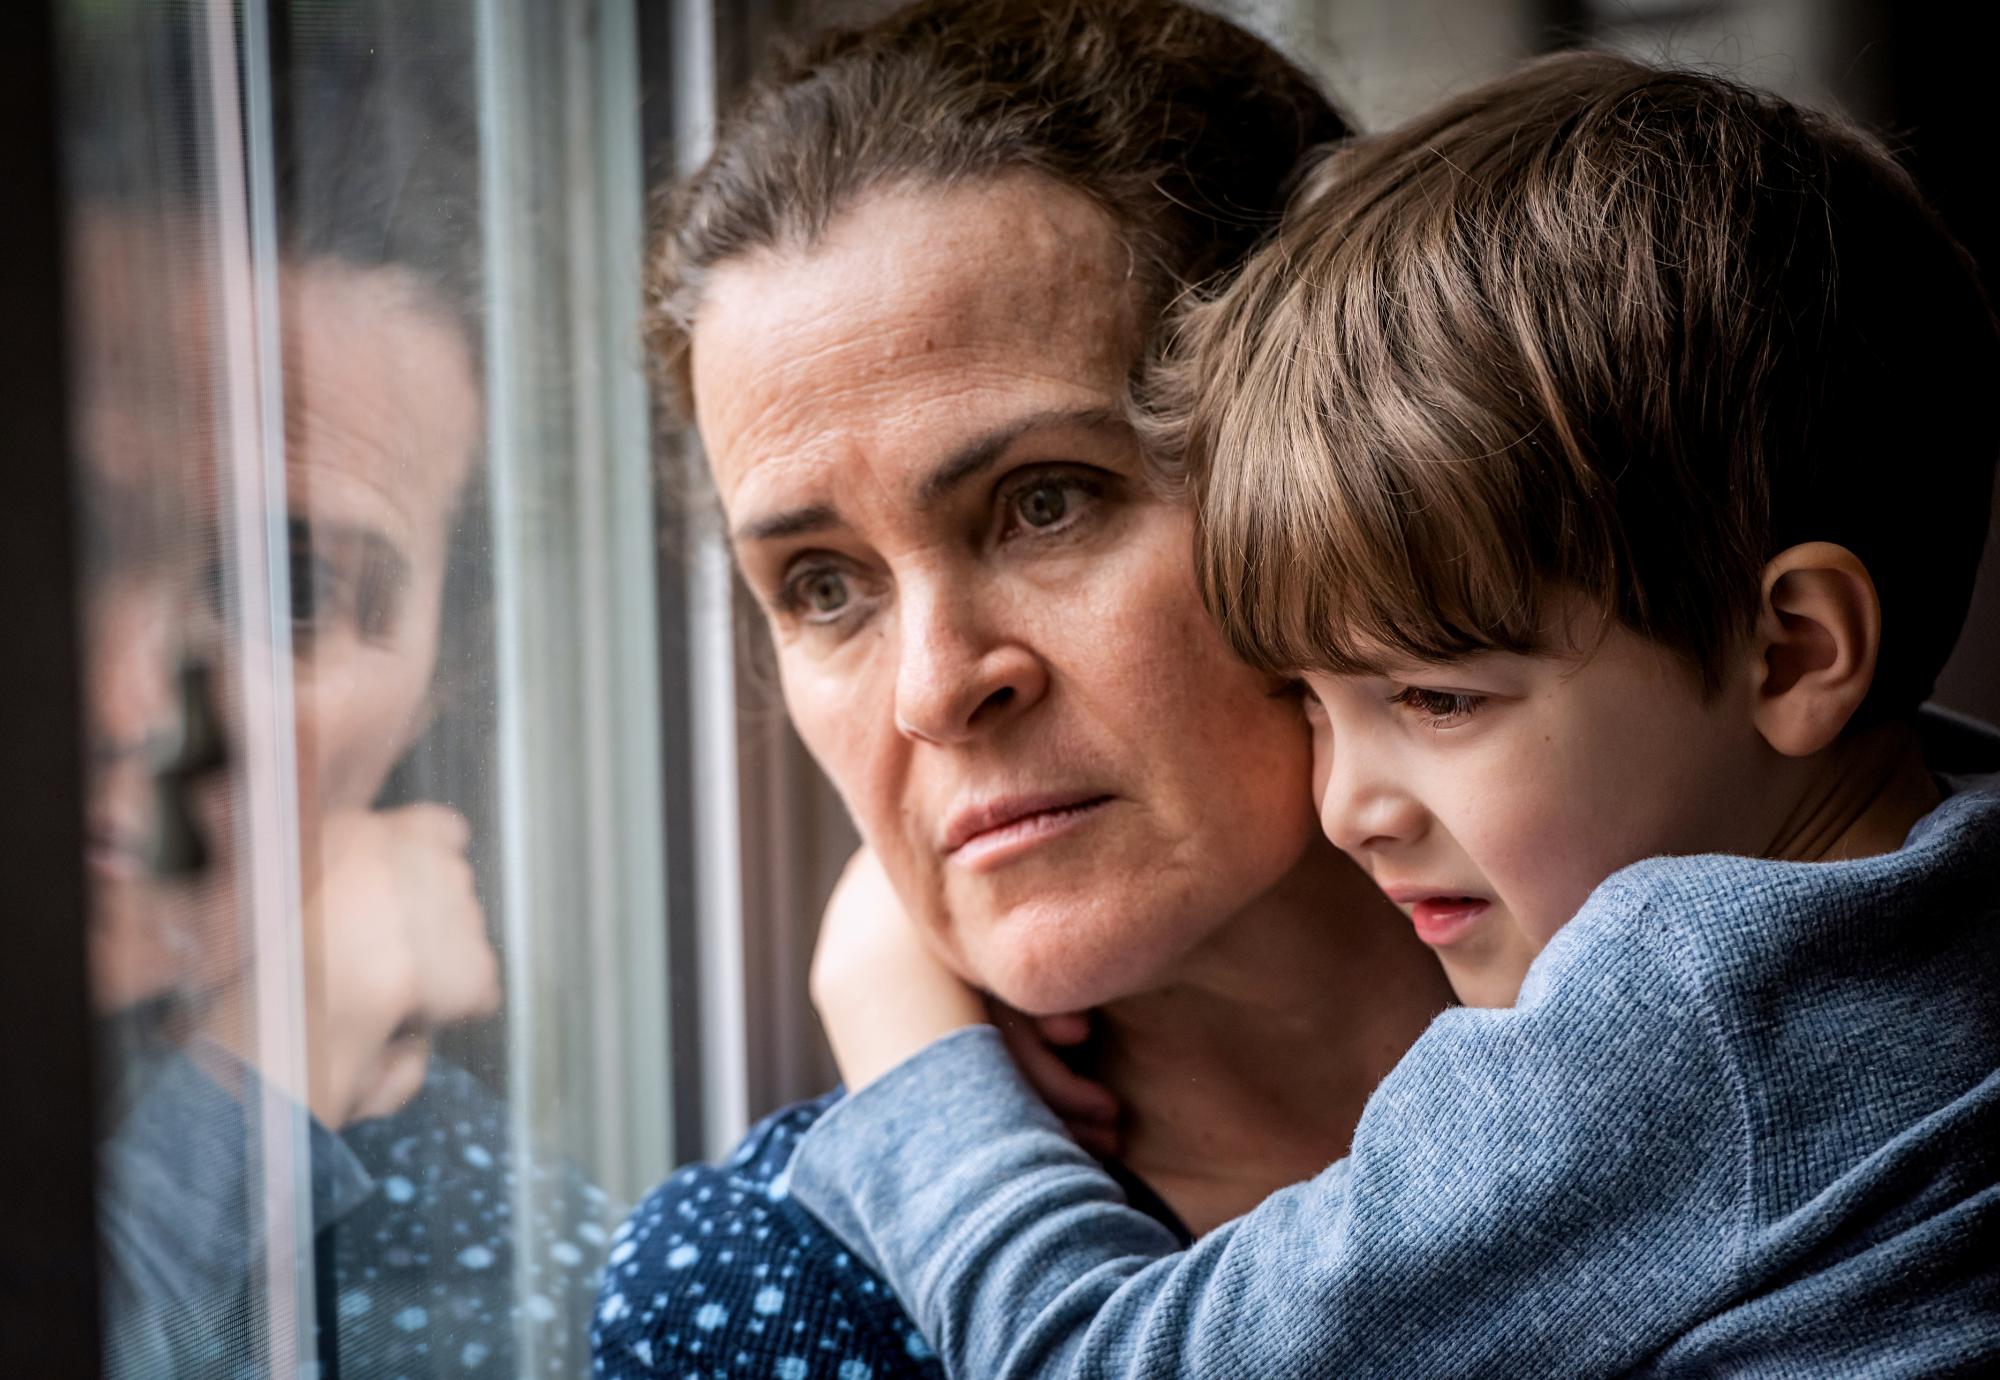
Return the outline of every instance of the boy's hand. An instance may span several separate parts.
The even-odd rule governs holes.
[[[998,1026],[1019,1068],[1084,1148],[1106,1158],[1116,1152],[1117,1103],[1107,1088],[1071,1070],[1056,1051],[1083,1043],[1090,1035],[1089,1017],[1080,1013],[1034,1018],[976,992],[938,959],[905,913],[874,853],[863,847],[849,862],[828,903],[814,959],[810,987],[845,1083],[855,1091],[935,1039],[968,1025],[990,1021]]]
[[[809,987],[848,1090],[856,1091],[942,1035],[988,1020],[981,998],[935,956],[907,915],[873,852],[864,847],[851,858],[827,905],[813,962]]]
[[[1083,1044],[1091,1034],[1087,1013],[1066,1013],[1037,1018],[1028,1016],[989,996],[986,1004],[1023,1076],[1064,1123],[1071,1136],[1086,1150],[1104,1160],[1118,1155],[1118,1102],[1108,1087],[1073,1070],[1057,1051]]]

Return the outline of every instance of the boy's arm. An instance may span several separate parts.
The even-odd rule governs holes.
[[[1197,1377],[1619,1372],[1636,1364],[1724,1299],[1742,1228],[1747,1140],[1729,1081],[1687,1000],[1631,949],[1591,974],[1571,972],[1549,999],[1508,1012],[1447,1012],[1377,1092],[1358,1128],[1352,1155],[1177,1255],[1165,1230],[1124,1205],[1115,1184],[1068,1139],[1015,1072],[990,1026],[949,1034],[835,1108],[805,1137],[791,1170],[791,1190],[890,1279],[955,1376],[991,1380],[1062,1376]],[[1606,1015],[1593,1026],[1551,1016],[1580,1002]]]

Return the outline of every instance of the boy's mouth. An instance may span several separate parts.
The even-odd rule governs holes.
[[[1440,893],[1408,888],[1392,888],[1387,891],[1389,898],[1407,909],[1419,939],[1431,947],[1441,947],[1458,940],[1489,907],[1490,901],[1481,897]]]

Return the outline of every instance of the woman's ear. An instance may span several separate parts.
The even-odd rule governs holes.
[[[1788,548],[1767,563],[1761,577],[1761,598],[1753,640],[1752,713],[1758,732],[1777,752],[1797,758],[1817,753],[1834,743],[1865,699],[1873,681],[1881,634],[1880,600],[1865,565],[1845,546],[1813,541]]]

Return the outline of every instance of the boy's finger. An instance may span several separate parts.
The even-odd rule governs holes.
[[[1064,1047],[1080,1044],[1089,1038],[1091,1031],[1088,1014],[1082,1012],[1062,1013],[1036,1018],[1036,1023],[1044,1040],[1053,1046]]]
[[[1080,1147],[1097,1158],[1105,1160],[1115,1159],[1119,1152],[1119,1142],[1116,1131],[1102,1126],[1073,1123],[1065,1123],[1065,1128]]]
[[[1008,1048],[1026,1079],[1064,1121],[1103,1125],[1115,1124],[1118,1109],[1116,1099],[1104,1086],[1072,1071],[1036,1033],[1032,1024],[1019,1021],[1003,1022],[1000,1027]]]

